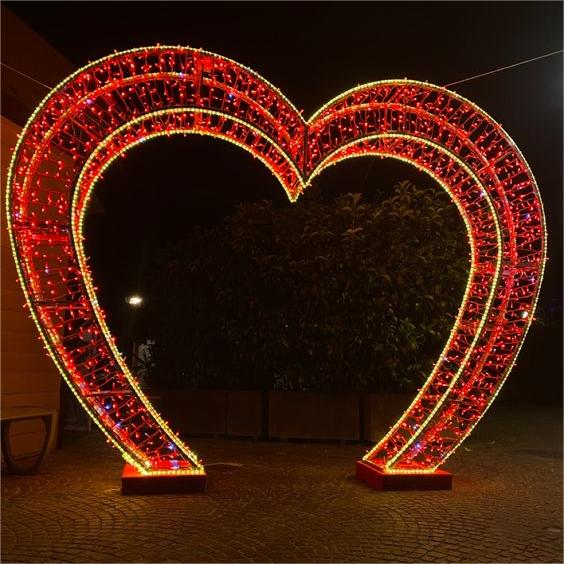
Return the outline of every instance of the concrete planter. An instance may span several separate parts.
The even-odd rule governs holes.
[[[269,397],[269,437],[277,438],[359,440],[359,403],[357,394],[337,394],[306,392],[280,392],[272,391]]]
[[[172,429],[179,432],[195,435],[226,435],[226,420],[228,393],[224,390],[162,390],[150,394],[152,401],[164,420],[169,422]]]
[[[237,390],[228,392],[227,412],[227,425],[226,434],[235,437],[249,437],[258,438],[261,434],[262,402],[262,395],[260,391],[252,390]]]
[[[374,442],[382,438],[389,429],[396,421],[409,405],[414,398],[416,394],[367,394],[362,398],[364,415],[363,419],[364,429],[364,439]]]
[[[366,394],[359,400],[358,394],[339,394],[308,392],[286,392],[270,391],[268,397],[268,436],[275,439],[359,440],[375,441],[381,438],[413,399],[414,394]],[[151,393],[150,398],[165,420],[169,422],[173,430],[192,435],[246,437],[258,438],[261,434],[262,416],[262,392],[257,390],[241,391],[213,390],[164,390]],[[361,416],[363,435],[361,433]]]
[[[155,406],[165,420],[169,422],[173,430],[192,435],[224,435],[244,437],[258,437],[261,432],[261,393],[257,391],[194,390],[165,390],[153,392],[150,396]]]

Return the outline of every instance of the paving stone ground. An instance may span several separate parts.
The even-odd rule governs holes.
[[[214,465],[209,468],[206,495],[120,496],[121,458],[104,441],[98,431],[68,440],[64,449],[51,453],[37,476],[2,476],[2,561],[7,562],[409,562],[562,562],[562,413],[561,409],[498,406],[491,409],[468,441],[449,460],[445,468],[454,473],[454,490],[446,492],[375,492],[354,478],[354,462],[366,451],[366,445],[285,443],[216,439],[193,439],[190,444],[207,463],[237,462],[243,466]]]

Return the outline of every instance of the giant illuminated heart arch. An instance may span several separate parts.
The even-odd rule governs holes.
[[[523,156],[499,124],[473,103],[443,88],[410,80],[388,80],[360,86],[338,96],[305,121],[295,107],[274,87],[247,67],[213,53],[182,47],[155,46],[113,54],[79,70],[56,87],[32,114],[17,144],[8,177],[7,208],[10,237],[20,279],[30,311],[51,357],[87,412],[128,461],[142,474],[204,474],[204,468],[196,456],[168,427],[139,388],[116,347],[100,309],[82,245],[82,223],[92,189],[107,167],[132,146],[157,136],[188,132],[209,135],[235,143],[262,161],[278,179],[291,201],[295,201],[310,181],[326,167],[348,157],[371,155],[401,159],[428,173],[451,195],[466,224],[471,250],[471,269],[462,304],[447,342],[428,379],[407,410],[364,459],[387,472],[432,472],[461,444],[491,404],[512,367],[533,317],[545,261],[545,227],[542,206],[535,180]]]

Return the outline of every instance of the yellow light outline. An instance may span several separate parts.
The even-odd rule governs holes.
[[[485,187],[468,166],[455,155],[438,144],[407,134],[379,134],[364,137],[346,144],[330,154],[309,176],[308,183],[324,169],[348,158],[355,158],[362,155],[352,155],[330,160],[334,154],[358,143],[385,138],[405,138],[414,140],[424,145],[431,146],[454,161],[462,168],[481,190],[484,195],[496,228],[497,244],[496,274],[492,279],[490,291],[479,326],[458,370],[437,404],[404,446],[390,461],[386,466],[388,470],[417,438],[434,416],[447,400],[450,392],[462,374],[470,357],[473,353],[491,310],[491,305],[496,293],[501,264],[502,249],[501,240],[501,231],[496,212],[488,192]],[[96,317],[110,346],[114,348],[110,333],[98,307],[95,291],[87,268],[83,245],[82,224],[87,206],[93,190],[100,177],[113,161],[132,147],[142,143],[151,138],[186,133],[225,138],[215,133],[196,130],[162,131],[150,134],[125,146],[108,160],[95,177],[90,179],[88,191],[82,202],[78,231],[75,225],[76,209],[83,178],[90,164],[104,147],[117,135],[134,124],[151,118],[152,114],[146,114],[121,126],[100,143],[87,160],[75,185],[71,214],[73,235],[79,258],[79,262],[90,300],[95,305]],[[423,386],[406,411],[412,408],[425,392],[439,368],[445,353],[449,348],[460,323],[467,301],[475,268],[475,246],[467,217],[463,207],[454,197],[448,185],[432,172],[408,158],[396,155],[392,157],[406,162],[425,172],[436,181],[449,195],[461,213],[466,227],[471,253],[471,267],[460,308],[444,348]],[[116,348],[114,354],[127,379],[137,391],[145,407],[160,421],[160,417],[136,385],[136,383]],[[401,424],[403,416],[395,425],[363,459],[368,459],[372,453],[378,449]],[[159,110],[153,114],[184,113],[181,109]],[[229,138],[225,140],[230,141],[254,155],[249,148]],[[381,155],[385,153],[366,152],[366,156]],[[283,179],[276,176],[284,189]]]
[[[359,85],[337,95],[330,100],[313,113],[307,121],[308,125],[313,123],[317,117],[332,105],[342,101],[352,94],[385,85],[396,86],[400,84],[418,86],[427,89],[432,89],[465,104],[498,128],[501,135],[515,152],[523,164],[531,184],[532,190],[538,203],[542,228],[541,242],[543,246],[538,274],[538,283],[535,289],[535,294],[526,326],[520,339],[518,346],[499,381],[495,392],[484,409],[465,433],[455,447],[451,448],[442,459],[441,466],[453,454],[469,435],[494,402],[516,362],[519,353],[523,345],[534,318],[546,267],[548,235],[546,228],[546,219],[542,200],[536,179],[527,161],[513,139],[503,127],[488,113],[472,101],[452,90],[426,82],[410,79],[385,79]],[[352,104],[342,109],[349,112],[362,108],[363,104]],[[402,421],[406,411],[399,418],[394,427]],[[410,109],[417,110],[411,106],[406,106]],[[413,470],[406,470],[405,473],[409,473]],[[446,119],[446,124],[451,125]],[[411,404],[407,409],[411,409]],[[477,152],[482,156],[481,152]],[[374,451],[376,447],[370,451]]]
[[[117,128],[98,144],[85,162],[74,186],[72,202],[70,212],[72,236],[72,242],[78,258],[80,272],[86,287],[87,294],[104,337],[125,377],[129,384],[136,392],[140,401],[166,433],[173,437],[182,452],[198,465],[197,459],[193,459],[193,451],[176,436],[142,391],[113,341],[112,334],[107,325],[99,305],[83,245],[83,224],[89,201],[95,186],[103,174],[113,162],[130,149],[153,138],[168,136],[175,134],[196,134],[222,139],[245,150],[264,164],[275,176],[286,192],[290,201],[294,201],[283,180],[263,156],[252,151],[249,147],[227,135],[214,132],[208,132],[196,126],[192,129],[168,130],[148,133],[141,138],[126,145],[109,158],[94,177],[89,180],[87,191],[83,198],[81,186],[91,164],[113,139],[134,125],[161,115],[195,113],[226,116],[220,112],[198,109],[173,108],[144,114],[123,124]],[[235,117],[234,121],[249,128],[258,134],[264,136],[260,131]],[[288,161],[300,179],[300,174],[293,162]],[[147,471],[142,465],[135,463],[134,466],[140,471]],[[82,199],[80,209],[77,214],[78,199]],[[112,442],[116,442],[112,437]]]
[[[171,473],[177,474],[190,473],[205,473],[199,462],[195,461],[198,471],[183,469],[170,472],[166,471],[147,471],[146,467],[136,461],[106,429],[106,425],[99,419],[99,415],[86,403],[75,388],[71,378],[66,373],[59,361],[60,352],[53,349],[53,345],[59,341],[58,336],[45,327],[49,334],[48,338],[42,323],[38,318],[34,303],[31,299],[26,278],[22,273],[17,245],[12,224],[11,205],[12,182],[15,172],[15,164],[24,140],[35,118],[43,109],[51,99],[53,95],[76,77],[89,69],[117,56],[153,51],[157,49],[165,51],[176,49],[185,49],[193,53],[208,55],[231,63],[244,69],[271,88],[294,110],[297,117],[303,122],[303,119],[293,104],[276,88],[254,71],[232,60],[207,51],[173,46],[158,46],[156,47],[143,47],[112,54],[99,59],[79,69],[67,77],[51,90],[34,110],[20,134],[12,155],[7,177],[6,198],[6,210],[10,243],[19,281],[23,291],[26,303],[46,348],[63,378],[85,410],[110,440],[121,452],[124,459],[131,464],[142,474]],[[57,124],[61,123],[68,114],[95,93],[89,92],[77,100],[58,117],[47,133],[42,138],[39,148],[35,148],[30,163],[34,163],[56,129]],[[159,72],[134,76],[109,82],[94,92],[109,90],[118,81],[120,85],[138,81],[142,79],[161,78],[166,75],[177,78],[179,73]],[[234,121],[253,129],[265,138],[285,156],[290,156],[263,132],[259,131],[253,126],[233,116],[216,112]],[[282,182],[290,201],[294,201],[299,196],[300,190],[293,196]],[[21,190],[25,192],[30,179],[26,174]],[[296,169],[292,159],[287,157],[287,162]],[[120,354],[115,357],[119,364],[123,361]],[[109,338],[108,343],[113,348],[113,341]],[[98,308],[97,300],[91,304]],[[296,175],[301,179],[301,172]],[[272,166],[266,165],[273,171]],[[259,158],[259,154],[253,155]]]
[[[468,166],[457,156],[438,144],[407,134],[378,134],[362,138],[344,145],[334,152],[330,156],[362,142],[384,138],[405,138],[414,140],[422,144],[431,146],[448,157],[459,165],[473,180],[482,191],[486,200],[496,228],[497,252],[495,274],[492,280],[488,298],[478,328],[475,333],[471,344],[451,382],[433,409],[426,417],[424,421],[410,437],[405,444],[386,464],[384,470],[399,472],[392,467],[401,456],[416,440],[448,398],[452,389],[464,372],[467,363],[475,348],[490,314],[491,306],[497,292],[502,263],[503,244],[501,230],[497,215],[488,191]],[[422,387],[402,415],[394,424],[386,434],[362,459],[368,461],[373,453],[380,449],[394,432],[400,428],[406,413],[410,411],[425,393],[431,383],[434,376],[439,369],[443,358],[450,346],[457,330],[467,302],[475,269],[475,245],[468,219],[463,207],[453,195],[448,185],[434,173],[409,158],[390,154],[386,155],[413,165],[433,178],[448,194],[459,210],[465,224],[471,252],[471,266],[464,293],[458,313],[446,343],[433,368]],[[328,166],[332,166],[343,160],[361,155],[346,155],[328,163],[322,162],[312,173],[312,177],[318,174]],[[433,473],[442,461],[431,470],[424,471]],[[378,156],[383,153],[375,151],[371,154]],[[369,156],[371,151],[366,151]]]
[[[115,53],[99,59],[79,69],[70,75],[49,92],[33,112],[20,135],[12,156],[7,176],[6,205],[10,243],[18,276],[24,295],[29,310],[47,350],[64,379],[69,385],[85,409],[101,428],[104,433],[109,436],[102,424],[98,420],[98,415],[93,412],[89,408],[76,393],[58,360],[57,353],[53,351],[52,344],[57,342],[58,338],[49,331],[48,327],[44,328],[37,315],[27,287],[28,280],[23,275],[20,260],[26,262],[24,256],[20,259],[14,233],[11,214],[11,204],[12,184],[15,173],[15,165],[24,139],[35,118],[51,98],[54,93],[85,71],[105,61],[118,56],[161,50],[165,51],[178,49],[182,49],[195,54],[208,55],[220,61],[227,61],[246,71],[265,84],[281,97],[296,114],[296,118],[301,120],[305,124],[311,124],[315,118],[333,104],[343,99],[353,93],[380,85],[388,84],[396,87],[401,84],[422,86],[428,89],[430,88],[467,104],[478,113],[487,118],[497,127],[502,135],[520,158],[528,174],[533,192],[539,206],[542,230],[542,248],[534,299],[530,311],[529,318],[511,362],[507,366],[494,394],[489,400],[483,411],[470,427],[456,447],[450,449],[440,464],[444,462],[458,447],[469,434],[494,401],[515,363],[534,317],[534,313],[537,305],[546,263],[546,247],[547,243],[546,222],[542,201],[536,180],[527,162],[513,140],[497,122],[481,108],[467,99],[450,90],[425,82],[405,79],[401,80],[394,80],[388,79],[357,86],[342,93],[332,99],[316,111],[307,121],[303,119],[293,104],[275,87],[256,72],[233,60],[208,51],[179,46],[159,46],[142,47]],[[302,189],[310,183],[314,175],[310,174],[307,183],[303,183],[303,177],[299,175],[302,180]],[[129,455],[118,445],[123,457],[130,463]],[[27,176],[24,176],[24,184],[20,189],[25,191]],[[428,140],[415,137],[418,141],[429,144]],[[367,137],[354,140],[355,144],[367,139]],[[228,118],[233,120],[234,116],[225,113]],[[289,195],[291,201],[295,201],[299,195],[299,191],[293,200]],[[347,110],[351,111],[355,106],[347,106]],[[398,421],[399,424],[403,419],[405,412]],[[415,163],[406,158],[406,162]],[[262,131],[261,136],[267,137]],[[287,159],[293,164],[292,158]],[[288,193],[284,183],[281,183]],[[36,160],[34,155],[31,162]],[[325,157],[322,164],[327,161]],[[146,473],[142,467],[141,472]],[[157,75],[167,74],[163,72]]]

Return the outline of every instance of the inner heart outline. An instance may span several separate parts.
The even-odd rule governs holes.
[[[117,154],[125,151],[135,143],[155,135],[140,126],[143,122],[156,116],[183,116],[184,123],[160,123],[169,132],[199,133],[221,137],[238,145],[259,157],[275,174],[293,202],[314,177],[326,167],[345,158],[370,154],[398,158],[414,164],[432,176],[449,192],[465,219],[471,243],[473,266],[457,321],[445,348],[431,375],[407,411],[365,458],[388,471],[401,472],[430,472],[440,465],[468,435],[495,397],[511,368],[531,321],[538,294],[545,259],[544,218],[536,184],[528,166],[510,138],[490,116],[462,97],[438,87],[415,81],[382,81],[357,87],[333,99],[306,122],[288,100],[257,74],[226,58],[204,51],[178,47],[156,47],[136,49],[104,58],[74,73],[48,96],[31,117],[16,148],[9,176],[8,211],[11,240],[18,261],[28,235],[39,230],[37,219],[37,206],[30,205],[29,187],[34,170],[38,171],[37,155],[43,156],[43,152],[52,138],[71,120],[88,132],[88,110],[102,105],[104,95],[123,86],[139,85],[158,78],[170,84],[180,79],[198,83],[200,106],[170,108],[138,115],[132,110],[116,133],[116,126],[102,140],[93,135],[96,142],[82,149],[80,165],[74,164],[68,188],[74,187],[70,217],[71,230],[69,241],[72,255],[76,257],[83,291],[77,302],[84,309],[89,307],[97,323],[97,334],[111,352],[120,372],[115,375],[122,385],[125,381],[139,405],[146,410],[143,427],[157,428],[159,446],[148,455],[130,436],[115,428],[124,418],[108,417],[99,404],[86,398],[69,369],[69,358],[56,344],[61,335],[49,331],[49,319],[45,307],[38,298],[37,276],[30,275],[29,261],[18,262],[18,269],[28,304],[47,347],[59,368],[87,410],[129,462],[145,473],[200,473],[204,470],[197,458],[165,424],[142,393],[114,345],[98,304],[82,246],[82,223],[89,195],[96,181]],[[490,373],[481,379],[488,385],[481,389],[482,397],[475,398],[476,377],[462,378],[490,317],[492,302],[499,297],[499,281],[505,278],[517,278],[524,273],[533,277],[526,294],[517,292],[518,312],[527,311],[527,318],[519,324],[511,317],[506,324],[514,334],[516,328],[521,330],[518,340],[514,336],[514,349],[503,357],[494,385]],[[268,117],[260,128],[247,116],[247,120],[211,108],[212,96],[202,98],[203,87],[216,68],[243,73],[245,80],[254,80],[258,86],[257,98],[269,98],[284,109],[285,117],[277,119],[278,136],[274,135]],[[478,273],[485,279],[481,287],[488,290],[480,321],[464,357],[455,374],[437,390],[432,389],[449,345],[457,335],[457,328],[464,316],[470,292],[474,288],[473,277],[481,267],[478,258],[494,269]],[[467,120],[479,120],[479,127],[491,128],[477,144],[489,137],[487,146],[481,149],[488,157],[480,159],[461,142],[456,146],[467,150],[462,160],[448,147],[441,134],[454,135],[453,117],[462,109]],[[436,109],[442,107],[446,114],[425,115],[426,107],[419,110],[425,117],[418,136],[406,133],[406,123],[409,119],[407,101],[422,92],[436,96]],[[535,213],[535,220],[518,233],[529,233],[525,246],[521,244],[520,253],[513,234],[515,214],[508,199],[513,188],[525,193],[527,198],[520,197],[517,212]],[[442,179],[432,167],[448,167],[461,178],[466,174],[468,178],[467,191],[478,190],[477,194],[467,201]],[[393,123],[388,135],[380,120],[377,129],[385,133],[368,135],[368,121],[385,106],[399,111],[399,118],[388,112],[383,119]],[[249,144],[242,143],[238,135],[249,132],[271,144],[273,149],[267,155],[251,150]],[[365,126],[362,136],[355,132],[347,142],[330,143],[335,130],[344,138],[351,126],[359,126],[358,121],[345,118],[363,113]],[[158,57],[158,73],[148,72],[124,76],[128,63],[137,72],[144,56],[147,67],[151,56]],[[498,177],[503,170],[495,171],[496,163],[510,157],[513,174],[505,184]],[[14,178],[14,193],[21,192],[11,211],[10,187],[23,151],[24,155],[20,183]],[[436,143],[422,134],[431,117],[436,117],[440,124],[434,134],[443,144]],[[488,366],[486,356],[496,342],[497,335],[490,330],[489,340],[480,352],[484,358],[476,371]],[[417,143],[441,153],[447,161],[434,160],[431,166]],[[469,214],[486,216],[484,233],[473,232]],[[129,414],[133,409],[124,398],[127,388],[112,389],[112,394]],[[216,117],[219,121],[227,119],[238,126],[239,132],[228,127],[228,134],[217,129]],[[245,93],[231,85],[224,86],[224,95],[245,97]],[[498,320],[507,313],[507,306],[497,312],[498,323],[494,327],[499,335],[505,329]],[[484,254],[475,249],[476,233],[486,241]],[[54,220],[44,220],[51,231],[60,232],[61,225]],[[527,258],[526,265],[505,275],[502,266],[515,269],[523,258]],[[30,135],[31,155],[26,161],[24,139]],[[123,147],[112,147],[112,151],[103,156],[104,149],[116,140],[123,143]],[[493,243],[487,229],[495,231],[496,248],[493,256],[489,248]],[[162,454],[166,441],[173,445],[172,453],[169,457]],[[108,78],[106,82],[95,73],[105,65]],[[377,100],[378,89],[386,89],[387,101]],[[56,146],[58,150],[69,151],[69,146],[62,139]],[[112,64],[119,76],[115,81],[119,86],[110,80]],[[323,138],[329,137],[328,151],[323,155]],[[467,130],[460,127],[462,140],[470,138]],[[178,63],[182,72],[170,72],[174,62]],[[466,384],[452,397],[461,378]],[[191,75],[186,72],[189,58],[193,71]],[[41,126],[41,118],[47,121],[47,133]],[[184,63],[173,60],[175,56],[185,57]],[[455,111],[450,105],[452,99],[459,104]],[[487,151],[492,145],[498,152],[493,155]],[[310,143],[316,136],[322,143],[317,145]],[[471,416],[460,414],[465,409],[470,410]],[[152,417],[153,427],[148,424]]]

